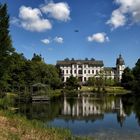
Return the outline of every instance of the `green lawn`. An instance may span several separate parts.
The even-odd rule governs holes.
[[[131,92],[127,90],[122,87],[118,86],[106,86],[105,89],[105,93],[110,94],[115,94],[113,93],[118,94],[125,94],[129,92]],[[93,90],[97,91],[97,88],[96,88],[92,86],[82,86],[81,90],[79,91],[84,92],[93,92]]]

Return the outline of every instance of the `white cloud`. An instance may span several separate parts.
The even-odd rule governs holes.
[[[44,31],[52,28],[52,26],[49,20],[48,19],[44,19],[42,16],[41,11],[37,8],[32,9],[31,7],[21,6],[19,10],[19,19],[15,20],[17,19],[15,17],[13,21],[11,21],[15,24],[18,24],[25,29],[31,31],[43,32]]]
[[[57,37],[57,35],[54,39],[55,42],[62,44],[63,42],[63,38],[61,37]]]
[[[48,39],[42,39],[41,42],[47,45],[50,44],[51,41]]]
[[[42,39],[41,42],[47,45],[54,42],[61,44],[64,42],[63,38],[61,37],[55,36],[57,37],[52,38],[54,39],[48,38]]]
[[[111,18],[107,21],[107,24],[111,25],[113,29],[117,28],[121,26],[124,26],[126,22],[126,17],[118,10],[114,10],[112,13],[112,14]]]
[[[119,5],[118,9],[117,9],[112,12],[111,18],[107,21],[107,25],[108,23],[112,28],[113,29],[117,28],[121,26],[123,26],[130,22],[131,23],[140,23],[140,0],[114,0],[117,5]]]
[[[37,8],[32,9],[31,7],[21,6],[19,10],[19,17],[24,20],[31,20],[31,21],[40,19],[41,15],[42,17],[41,11]]]
[[[96,42],[101,43],[108,42],[109,41],[109,37],[105,34],[107,33],[102,32],[104,33],[97,33],[87,37],[87,40],[90,42]]]
[[[69,20],[70,20],[70,8],[66,2],[60,2],[56,3],[52,2],[49,2],[49,3],[41,7],[42,12],[44,12],[44,13],[49,15],[49,16],[53,18],[61,21],[65,21],[65,22]]]

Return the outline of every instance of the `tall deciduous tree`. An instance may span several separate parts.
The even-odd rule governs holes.
[[[134,70],[133,68],[134,79],[135,77],[134,89],[136,92],[140,92],[140,58],[139,58],[135,65]]]
[[[78,84],[78,79],[75,77],[71,76],[67,79],[66,84],[66,88],[71,90],[75,89],[79,89],[77,88],[80,87],[79,82]]]
[[[95,86],[96,80],[96,78],[94,77],[89,77],[87,83],[88,86]]]
[[[5,4],[0,4],[0,88],[1,90],[7,88],[8,84],[7,83],[8,77],[9,79],[8,73],[10,61],[9,62],[9,57],[14,51],[13,46],[12,48],[12,43],[11,38],[9,34],[9,17],[7,13],[7,5]]]
[[[139,81],[140,81],[140,58],[139,58],[135,65],[134,69],[133,70],[134,75],[136,80]]]
[[[122,78],[121,83],[124,88],[128,89],[132,89],[133,84],[134,80],[134,76],[131,69],[128,67],[126,67],[122,75]]]

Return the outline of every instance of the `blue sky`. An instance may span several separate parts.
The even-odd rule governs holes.
[[[46,63],[55,64],[57,60],[61,60],[67,57],[71,59],[72,58],[78,59],[93,58],[104,61],[105,66],[115,66],[116,61],[116,57],[121,53],[125,61],[126,66],[133,67],[140,56],[140,0],[52,0],[21,0],[23,1],[15,0],[1,0],[2,3],[6,2],[8,5],[8,10],[10,17],[10,33],[12,37],[13,43],[13,47],[16,47],[17,52],[24,53],[25,57],[31,59],[34,53],[41,54],[44,59]]]

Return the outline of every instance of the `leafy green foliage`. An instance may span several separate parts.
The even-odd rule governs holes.
[[[117,81],[116,83],[115,79],[109,78],[107,79],[105,79],[105,86],[113,86],[117,85]]]
[[[67,79],[66,84],[66,89],[75,90],[73,89],[78,89],[78,87],[80,87],[78,80],[76,77],[71,76]]]
[[[130,89],[137,93],[139,93],[140,91],[140,60],[139,58],[135,65],[135,66],[131,71],[131,69],[127,67],[124,71],[123,75],[122,76],[122,81],[121,82],[122,86],[123,86],[128,89]]]
[[[87,83],[88,86],[95,86],[96,80],[96,78],[94,77],[89,77]]]
[[[18,89],[19,85],[21,87],[25,86],[25,79],[24,81],[25,77],[25,70],[26,58],[24,58],[23,54],[20,54],[14,53],[10,56],[10,60],[11,64],[9,68],[9,77],[10,77],[8,81],[9,87],[10,89],[15,88],[13,89]]]
[[[139,58],[135,65],[135,66],[133,70],[133,75],[134,73],[135,80],[140,81],[140,58]]]
[[[132,85],[134,81],[134,76],[131,69],[128,67],[126,67],[122,75],[122,78],[121,83],[123,87],[127,89],[131,89],[132,87]]]
[[[135,79],[133,86],[133,90],[137,91],[135,92],[140,92],[140,58],[139,58],[135,65],[134,69],[133,67],[134,81]]]
[[[34,53],[33,56],[32,61],[39,62],[41,62],[43,60],[41,56],[42,55],[38,55]]]
[[[34,59],[34,55],[33,58],[30,62],[30,60],[26,60],[22,54],[14,54],[11,59],[13,65],[11,65],[11,70],[10,74],[11,78],[9,81],[11,88],[16,88],[17,90],[19,86],[21,88],[27,86],[25,87],[32,86],[34,84],[38,83],[42,83],[47,85],[54,89],[59,88],[59,87],[61,83],[61,79],[59,78],[59,74],[57,68],[55,66],[46,64],[42,61],[42,58],[38,59]],[[35,54],[35,56],[39,56],[37,55]]]

